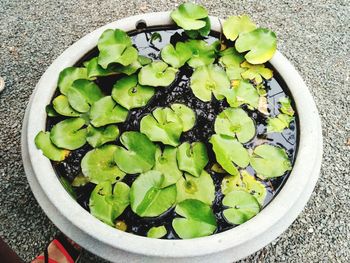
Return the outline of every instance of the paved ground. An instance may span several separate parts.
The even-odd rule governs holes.
[[[348,0],[316,1],[208,1],[200,1],[209,9],[211,14],[223,17],[228,14],[249,14],[261,25],[270,27],[277,33],[279,40],[279,49],[295,64],[311,90],[322,116],[324,140],[324,158],[321,177],[312,197],[304,211],[290,228],[277,240],[246,260],[246,262],[350,262],[350,222],[349,218],[350,202],[350,107],[349,25],[350,5]],[[18,253],[24,260],[29,261],[46,243],[58,231],[41,210],[30,191],[21,163],[20,146],[21,123],[29,97],[36,83],[49,64],[66,48],[85,34],[104,24],[123,17],[150,11],[171,10],[179,1],[133,1],[53,0],[48,1],[32,0],[0,0],[0,76],[5,79],[6,86],[0,97],[0,234]],[[104,262],[86,251],[81,262]]]

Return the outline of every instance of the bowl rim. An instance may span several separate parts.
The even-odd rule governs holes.
[[[216,253],[251,242],[265,234],[264,241],[258,242],[260,247],[252,247],[250,254],[270,242],[285,230],[295,219],[305,205],[310,196],[318,177],[322,155],[322,141],[321,126],[317,108],[309,91],[299,74],[288,60],[278,50],[274,57],[269,61],[282,77],[293,96],[298,113],[299,121],[299,142],[298,151],[291,174],[277,196],[257,215],[245,223],[230,230],[206,237],[184,240],[174,240],[152,239],[124,232],[114,229],[98,220],[80,206],[62,187],[50,162],[34,144],[34,138],[38,132],[45,129],[46,117],[45,106],[50,103],[57,86],[58,75],[61,70],[74,64],[97,45],[98,38],[104,30],[118,28],[128,31],[134,30],[137,22],[144,21],[147,26],[158,26],[173,25],[169,12],[157,12],[133,16],[118,20],[101,27],[88,34],[66,49],[47,69],[39,81],[33,93],[27,110],[26,123],[23,137],[27,158],[26,163],[31,166],[32,172],[44,193],[44,198],[68,221],[94,240],[101,242],[110,250],[118,249],[132,253],[157,257],[193,257]],[[221,31],[221,20],[210,15],[213,31]],[[56,222],[53,213],[44,208],[44,210],[53,222]],[[287,221],[283,217],[288,214],[289,210],[297,210]],[[69,235],[70,226],[66,226],[62,231]],[[43,195],[37,199],[40,205],[42,201]],[[278,225],[277,232],[272,229]],[[299,199],[303,199],[301,206]],[[103,253],[94,251],[99,255]]]

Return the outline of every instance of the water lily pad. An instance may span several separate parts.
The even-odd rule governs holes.
[[[206,204],[211,205],[214,200],[215,196],[215,187],[212,179],[210,175],[206,171],[202,171],[202,173],[199,177],[195,177],[191,175],[187,174],[179,179],[176,184],[177,190],[177,204],[187,199],[194,199],[199,200]]]
[[[205,26],[197,30],[185,30],[185,32],[190,38],[194,39],[199,37],[200,36],[204,37],[209,35],[211,28],[211,23],[209,17],[207,17],[201,20],[205,21]]]
[[[164,237],[167,233],[167,231],[165,227],[165,226],[161,225],[163,226],[154,227],[150,228],[150,229],[147,233],[147,237],[152,238],[160,238]]]
[[[119,130],[117,126],[115,125],[110,125],[97,128],[96,128],[91,125],[90,124],[87,128],[87,141],[93,148],[99,147],[104,144],[108,142],[115,141],[119,135]]]
[[[241,33],[235,43],[235,47],[238,52],[244,52],[248,51],[245,57],[248,62],[252,64],[261,64],[266,62],[272,58],[276,50],[277,46],[276,36],[274,32],[264,28],[259,28],[252,31],[245,33]]]
[[[134,212],[138,215],[142,217],[153,217],[158,216],[162,214],[172,207],[175,202],[176,198],[176,186],[172,185],[164,188],[162,186],[164,179],[164,175],[157,171],[149,171],[139,175],[133,183],[131,187],[130,195],[131,207]]]
[[[204,143],[200,142],[195,142],[191,144],[188,142],[183,142],[178,148],[177,155],[178,165],[180,170],[187,172],[192,175],[196,177],[200,176],[204,168],[208,162],[208,157],[206,147]]]
[[[147,65],[151,63],[152,63],[152,59],[148,57],[140,55],[138,57],[138,62],[143,66]]]
[[[90,182],[90,178],[86,177],[82,174],[80,174],[76,176],[73,181],[71,185],[75,187],[80,187],[85,185]]]
[[[161,61],[155,61],[143,67],[140,71],[138,75],[139,84],[144,85],[158,87],[166,87],[168,86],[175,80],[176,74],[178,70],[172,67],[169,67],[165,62]]]
[[[256,132],[254,122],[243,109],[239,108],[227,108],[218,115],[215,121],[215,132],[218,134],[229,135],[227,136],[236,137],[241,143],[245,143],[251,140],[254,136]]]
[[[253,108],[257,108],[259,104],[259,95],[257,91],[254,87],[249,81],[245,80],[236,80],[233,84],[232,88],[227,91],[226,90],[225,96],[227,100],[231,107],[238,107],[246,103],[249,107]]]
[[[128,111],[113,100],[111,96],[106,96],[93,104],[90,111],[90,116],[91,124],[96,127],[100,127],[108,124],[124,122],[126,120],[128,113]]]
[[[285,129],[289,127],[290,123],[290,122],[295,118],[286,114],[278,114],[277,117],[273,118],[269,118],[267,121],[267,131],[268,133],[273,132],[281,132]]]
[[[67,96],[69,103],[76,111],[84,113],[89,111],[92,104],[100,99],[104,96],[99,87],[93,82],[88,80],[80,79],[75,81],[74,81],[72,85],[68,90],[67,92]]]
[[[97,184],[106,181],[113,183],[122,179],[126,174],[120,170],[114,160],[114,154],[118,146],[112,145],[105,145],[90,151],[84,156],[81,162],[82,173],[89,178],[91,182]]]
[[[273,77],[273,71],[270,69],[265,67],[265,65],[263,64],[254,65],[249,63],[246,61],[244,61],[241,65],[241,67],[246,69],[245,71],[241,73],[242,78],[251,80],[252,81],[256,84],[258,84],[262,83],[264,77],[265,80],[270,79]]]
[[[185,4],[181,4],[178,8],[171,12],[171,17],[179,27],[183,28],[185,30],[197,30],[202,28],[206,26],[206,23],[204,19],[208,17],[208,11],[203,7],[199,5],[192,3],[183,3]]]
[[[55,110],[52,105],[47,105],[45,108],[45,110],[48,116],[51,117],[56,117],[60,115],[55,111]]]
[[[200,40],[190,40],[184,43],[186,44],[186,45],[190,50],[192,54],[190,59],[187,61],[188,65],[192,67],[193,68],[197,68],[201,66],[204,66],[212,64],[215,60],[215,45],[210,45],[205,42],[206,41]]]
[[[132,45],[131,38],[127,34],[127,33],[119,29],[111,30],[113,29],[108,29],[103,32],[98,41],[98,48],[100,52],[98,58],[98,64],[102,66],[105,70],[111,63],[118,63],[124,66],[127,66],[136,61],[138,57],[138,52]]]
[[[250,162],[253,168],[256,172],[258,177],[264,180],[265,179],[273,178],[282,176],[285,172],[292,169],[291,163],[285,150],[279,147],[266,144],[264,144],[256,147],[251,158]]]
[[[138,84],[137,75],[132,75],[123,78],[117,81],[112,90],[112,96],[115,101],[125,108],[129,110],[134,108],[138,108],[146,105],[153,96],[155,92],[154,88],[149,86],[143,86]]]
[[[233,47],[226,49],[220,53],[221,56],[219,60],[219,63],[225,67],[226,72],[230,80],[241,79],[241,75],[245,70],[240,66],[241,64],[244,60],[244,56],[236,51],[234,47]]]
[[[248,32],[252,31],[257,28],[256,27],[256,26],[247,15],[244,15],[240,16],[231,16],[226,19],[223,23],[223,32],[226,38],[232,41],[236,40],[236,39],[239,35],[239,34]]]
[[[52,104],[55,111],[56,112],[61,115],[71,117],[79,117],[80,115],[80,113],[73,109],[70,105],[68,101],[68,98],[64,95],[58,95],[52,102]]]
[[[63,160],[69,155],[70,151],[56,147],[51,141],[50,138],[50,132],[45,132],[41,131],[36,135],[35,140],[35,144],[37,148],[41,150],[44,155],[51,160],[56,161],[61,161]]]
[[[183,66],[191,57],[192,56],[192,52],[190,48],[188,47],[186,43],[181,42],[177,42],[175,47],[171,44],[166,45],[161,51],[161,56],[164,61],[169,64],[173,67],[175,68],[179,68]]]
[[[225,195],[226,195],[232,191],[237,190],[241,190],[245,191],[246,190],[245,185],[242,180],[241,176],[239,173],[235,175],[228,175],[223,178],[221,185],[221,192]]]
[[[114,159],[120,169],[127,173],[132,174],[140,173],[145,172],[151,169],[155,162],[155,155],[156,147],[147,137],[147,136],[139,132],[132,131],[128,131],[123,133],[120,138],[120,142],[124,147],[117,146],[114,156]]]
[[[87,133],[86,128],[84,128],[85,124],[85,120],[82,118],[71,118],[62,121],[54,125],[50,133],[50,139],[57,147],[66,149],[70,150],[74,150],[79,148],[83,146],[86,142],[86,137]]]
[[[238,190],[234,190],[229,193],[224,197],[223,201],[223,205],[229,207],[228,209],[224,210],[223,214],[226,220],[231,223],[238,225],[243,223],[247,221],[256,215],[260,210],[260,206],[258,202],[254,196],[250,194],[245,191]]]
[[[184,132],[188,131],[193,128],[194,125],[196,120],[196,116],[194,111],[190,108],[183,104],[180,104],[176,103],[171,105],[171,109],[175,112],[182,122]]]
[[[153,170],[155,170],[161,172],[164,176],[164,180],[162,186],[163,187],[165,187],[174,184],[181,178],[182,174],[178,167],[176,158],[177,148],[176,148],[169,146],[165,146],[163,153],[159,146],[157,147],[155,155],[155,164],[153,168]]]
[[[224,70],[220,66],[211,64],[213,65],[198,67],[194,72],[191,78],[191,88],[195,96],[201,100],[206,102],[212,100],[212,93],[214,94],[215,98],[219,100],[223,98],[222,94],[226,94],[230,87],[230,82]]]
[[[209,142],[213,145],[213,149],[218,163],[229,173],[233,175],[237,175],[239,173],[235,165],[237,165],[242,168],[246,167],[249,163],[249,156],[248,151],[244,148],[242,144],[232,137],[220,135],[215,133],[211,138]]]
[[[192,199],[187,199],[178,204],[175,209],[176,213],[185,218],[175,218],[172,223],[172,225],[175,231],[180,238],[185,239],[207,236],[213,234],[217,226],[215,216],[212,211],[210,206],[198,200]]]
[[[290,116],[294,116],[294,111],[291,105],[291,100],[287,97],[282,97],[279,99],[279,103],[281,104],[280,110],[281,112]]]
[[[58,84],[59,89],[62,94],[67,95],[68,90],[71,86],[75,80],[82,79],[88,79],[87,70],[86,68],[76,67],[68,67],[61,71],[59,75]]]
[[[91,194],[89,202],[89,206],[91,214],[97,218],[110,226],[114,226],[114,221],[125,209],[130,203],[129,198],[129,194],[130,190],[129,186],[124,183],[120,182],[114,185],[114,189],[112,194],[112,184],[108,181],[104,181],[106,182],[99,183],[94,189]]]
[[[169,108],[156,108],[152,113],[147,115],[141,119],[140,126],[140,131],[145,134],[146,134],[149,139],[153,141],[158,141],[164,144],[174,146],[178,146],[180,137],[183,130],[183,125],[181,120],[175,112]]]

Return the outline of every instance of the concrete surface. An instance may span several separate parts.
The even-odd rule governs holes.
[[[348,262],[350,258],[350,221],[349,217],[350,203],[350,85],[349,47],[350,3],[346,1],[279,1],[196,1],[205,5],[212,15],[221,16],[246,13],[262,26],[269,27],[277,33],[279,40],[279,50],[291,60],[304,78],[316,100],[323,123],[324,145],[324,158],[321,177],[312,198],[298,220],[278,240],[244,261],[249,262]],[[22,166],[20,151],[20,138],[21,124],[27,102],[36,83],[49,64],[67,47],[85,34],[102,25],[119,18],[144,12],[169,10],[173,8],[179,1],[104,1],[76,0],[70,1],[0,0],[0,75],[5,81],[5,89],[0,95],[0,234],[17,252],[26,261],[30,261],[58,231],[41,210],[30,191]],[[81,262],[105,262],[85,251]]]

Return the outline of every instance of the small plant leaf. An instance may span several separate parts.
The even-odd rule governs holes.
[[[114,159],[120,169],[129,174],[133,174],[145,172],[151,169],[155,162],[155,155],[156,147],[147,137],[147,136],[139,132],[132,131],[128,131],[123,133],[120,138],[120,142],[125,147],[117,146],[114,156]]]
[[[142,217],[153,217],[158,216],[162,214],[172,207],[175,202],[176,198],[176,186],[172,185],[164,188],[161,187],[163,183],[164,179],[164,175],[157,171],[149,171],[139,175],[133,183],[131,187],[130,195],[131,207],[133,211],[138,215]]]
[[[227,135],[233,137],[237,136],[238,142],[245,143],[251,140],[254,136],[256,132],[254,122],[243,109],[239,108],[227,108],[217,116],[214,127],[217,134]]]
[[[175,231],[180,238],[185,239],[207,236],[213,234],[217,226],[214,214],[212,211],[210,206],[198,200],[192,199],[187,199],[178,204],[175,209],[176,213],[185,218],[177,218],[173,219],[172,225]]]
[[[208,205],[212,205],[215,197],[215,187],[213,181],[211,177],[207,172],[203,170],[201,175],[198,177],[194,177],[188,174],[186,174],[178,180],[176,184],[177,190],[177,204],[187,199],[194,199],[199,200]]]
[[[183,66],[191,57],[192,56],[192,52],[191,50],[186,43],[181,42],[177,42],[175,49],[172,44],[167,44],[161,51],[161,56],[164,61],[169,64],[173,67],[175,68],[179,68]]]
[[[291,163],[285,150],[279,147],[266,144],[263,144],[256,147],[250,160],[250,163],[256,172],[258,177],[264,180],[268,179],[282,176],[285,172],[292,169]]]
[[[128,112],[126,109],[119,105],[113,100],[111,96],[106,96],[97,101],[91,106],[90,115],[91,124],[96,127],[100,127],[108,124],[124,122],[127,118]]]
[[[185,32],[190,38],[194,39],[200,36],[204,37],[208,36],[211,30],[211,23],[209,17],[205,17],[207,18],[201,19],[205,21],[205,26],[197,30],[185,30]]]
[[[164,180],[162,186],[163,187],[165,187],[174,184],[181,178],[182,174],[178,167],[176,158],[177,148],[176,148],[169,146],[165,146],[163,153],[159,146],[157,147],[155,155],[155,164],[153,168],[153,170],[155,170],[161,172],[164,176]]]
[[[45,108],[45,110],[48,116],[51,117],[56,117],[60,115],[57,113],[52,105],[47,105]]]
[[[178,146],[180,137],[183,130],[183,125],[181,120],[175,112],[169,108],[156,108],[152,113],[147,115],[141,119],[140,126],[140,131],[146,135],[152,141],[158,141],[164,144],[174,146]]]
[[[213,65],[198,67],[194,72],[191,78],[191,87],[192,91],[196,97],[205,102],[212,100],[212,92],[214,95],[217,100],[223,99],[223,94],[227,93],[230,88],[230,82],[224,70],[220,66],[211,64]]]
[[[154,34],[153,32],[150,39],[150,43],[153,44],[154,41],[157,41],[162,42],[162,38],[160,34],[158,32],[154,32]]]
[[[193,68],[197,68],[201,66],[204,66],[212,64],[215,60],[215,45],[208,45],[205,41],[201,40],[190,40],[184,43],[191,52],[192,53],[190,58],[187,62],[189,66]]]
[[[57,147],[66,149],[70,150],[74,150],[79,148],[83,146],[86,142],[86,137],[87,133],[86,128],[82,128],[85,126],[85,120],[82,118],[71,118],[62,121],[54,125],[50,133],[50,139]]]
[[[180,171],[181,170],[187,172],[192,175],[196,177],[200,176],[204,168],[208,162],[208,157],[206,147],[204,143],[200,142],[195,142],[191,144],[188,142],[184,142],[178,147],[177,156],[178,163]]]
[[[237,190],[241,190],[245,191],[246,189],[241,177],[241,176],[239,173],[235,175],[228,175],[223,178],[221,185],[221,192],[225,195],[226,195],[232,191]]]
[[[263,79],[263,78],[267,80],[272,78],[273,76],[273,72],[271,69],[267,68],[266,68],[264,64],[259,64],[255,65],[251,64],[246,61],[244,61],[241,65],[242,68],[246,69],[245,71],[241,73],[242,78],[244,79],[248,79],[252,81],[256,84],[258,84],[262,83]]]
[[[59,89],[62,94],[67,95],[68,90],[71,86],[75,80],[82,79],[88,79],[87,71],[86,68],[74,67],[68,67],[61,71],[59,75],[58,84]]]
[[[140,55],[139,54],[137,61],[138,59],[138,61],[141,65],[142,66],[148,65],[148,64],[152,63],[152,59],[148,57]]]
[[[235,165],[237,165],[242,168],[246,167],[249,163],[249,156],[248,151],[244,148],[242,144],[232,137],[219,135],[220,134],[214,134],[211,138],[209,142],[213,145],[213,150],[215,154],[217,161],[226,171],[232,175],[237,175],[238,171]]]
[[[70,151],[56,147],[51,141],[50,138],[50,132],[45,132],[41,131],[36,135],[35,140],[35,144],[37,148],[41,150],[44,155],[48,158],[53,161],[62,161],[69,155]]]
[[[126,174],[120,170],[114,160],[114,154],[118,146],[112,145],[105,145],[90,151],[84,156],[81,162],[82,173],[89,178],[91,182],[97,184],[102,182],[107,181],[114,183],[121,180]]]
[[[245,33],[240,34],[238,38],[235,43],[235,47],[237,51],[241,53],[248,51],[248,52],[245,56],[245,58],[249,63],[254,64],[261,64],[266,62],[272,58],[276,50],[277,46],[276,36],[275,33],[267,29],[259,28],[252,31]]]
[[[233,41],[242,33],[244,33],[252,31],[257,28],[256,27],[256,26],[250,19],[247,15],[244,15],[240,16],[231,16],[226,19],[223,23],[223,33],[227,39]]]
[[[194,111],[190,108],[183,104],[176,103],[171,105],[171,109],[175,112],[182,122],[183,128],[183,132],[189,131],[189,130],[193,128],[194,125],[196,120],[196,116]]]
[[[239,190],[234,190],[229,193],[224,197],[223,201],[223,205],[229,207],[228,209],[224,210],[223,214],[226,220],[232,224],[238,225],[243,223],[247,221],[256,215],[260,210],[260,206],[258,202],[254,196],[250,194],[245,191]]]
[[[290,116],[294,116],[294,111],[291,105],[291,100],[287,97],[282,97],[279,99],[279,103],[281,104],[280,110],[281,112]]]
[[[167,231],[165,227],[165,226],[161,225],[163,226],[154,227],[150,228],[148,232],[147,233],[147,237],[152,238],[160,238],[164,237],[167,233]]]
[[[52,102],[53,107],[56,112],[61,115],[71,117],[79,117],[80,115],[80,113],[73,109],[70,105],[68,99],[65,95],[60,95],[56,97]]]
[[[208,17],[208,11],[203,7],[199,5],[197,5],[193,3],[183,3],[185,4],[181,4],[178,8],[171,12],[171,17],[179,27],[183,28],[185,30],[197,30],[202,28],[206,26],[206,22],[204,19]]]
[[[267,131],[268,133],[275,132],[281,132],[285,129],[289,127],[290,123],[290,122],[295,118],[286,114],[278,114],[277,117],[273,118],[268,118],[267,123]]]
[[[85,185],[90,182],[90,179],[87,177],[81,174],[79,174],[79,175],[75,177],[71,185],[74,187],[80,187]]]
[[[138,56],[138,51],[132,46],[132,42],[130,38],[127,33],[119,29],[111,30],[113,29],[106,29],[100,37],[98,41],[98,48],[100,52],[98,58],[98,64],[102,66],[105,70],[112,63],[118,63],[124,66],[128,66],[137,60]]]
[[[241,73],[245,71],[240,65],[244,60],[244,56],[236,51],[234,47],[230,47],[230,48],[223,50],[225,51],[220,52],[221,58],[220,56],[219,62],[225,69],[228,76],[230,80],[241,79]]]
[[[125,108],[129,110],[134,108],[138,108],[146,105],[153,96],[155,92],[154,88],[149,86],[143,86],[138,84],[137,75],[130,75],[132,76],[127,76],[117,81],[112,90],[112,96],[115,101]]]
[[[93,82],[88,80],[80,79],[75,81],[74,81],[70,88],[69,88],[67,92],[67,96],[69,103],[72,107],[74,109],[79,112],[84,113],[89,111],[92,104],[100,99],[104,96],[99,87]]]
[[[138,75],[139,84],[144,85],[158,87],[166,87],[168,86],[175,80],[176,74],[178,70],[172,67],[169,67],[165,62],[161,61],[155,61],[143,67],[140,71]]]
[[[232,88],[227,91],[226,90],[225,96],[227,100],[227,101],[231,107],[238,107],[246,103],[249,107],[253,108],[257,108],[259,104],[259,95],[257,91],[254,87],[249,81],[245,80],[236,80],[233,85]]]
[[[90,125],[87,128],[87,141],[93,148],[99,147],[108,142],[115,141],[119,135],[119,130],[117,126],[115,125],[108,125],[103,127],[95,128],[94,126]]]

